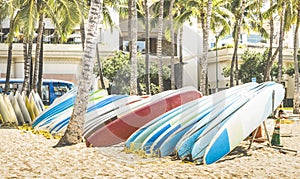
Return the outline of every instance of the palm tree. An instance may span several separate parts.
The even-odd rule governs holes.
[[[273,19],[274,10],[272,9],[273,5],[273,0],[269,1],[270,5],[270,10],[266,11],[264,14],[265,18],[269,18],[270,31],[269,40],[269,49],[267,59],[266,65],[267,63],[264,73],[264,81],[268,81],[270,80],[270,76],[271,70],[273,63],[271,60],[273,53],[273,48],[274,30],[274,17]]]
[[[67,3],[65,0],[61,0],[57,1],[39,1],[32,6],[31,10],[26,14],[30,14],[32,11],[37,13],[37,17],[33,21],[38,20],[38,32],[36,44],[35,57],[35,63],[29,68],[34,68],[32,75],[30,75],[31,80],[31,89],[38,90],[36,91],[41,92],[43,62],[42,63],[43,58],[40,58],[43,52],[40,48],[41,48],[43,41],[42,42],[43,32],[43,28],[44,24],[43,20],[45,15],[51,18],[56,30],[61,37],[61,41],[65,41],[68,39],[64,38],[72,31],[74,26],[79,23],[81,16],[82,18],[81,10],[85,8],[85,6],[81,6],[80,2],[74,0]]]
[[[131,29],[128,30],[131,31],[131,41],[132,39],[130,55],[131,62],[131,66],[130,85],[130,94],[132,95],[136,95],[137,93],[137,71],[137,4],[136,0],[128,1],[130,2],[129,7],[132,19],[131,17],[129,21],[129,22],[131,25]]]
[[[235,21],[233,34],[234,44],[234,50],[231,63],[230,74],[230,87],[234,86],[234,82],[233,84],[234,79],[234,66],[236,75],[238,74],[238,55],[237,53],[238,49],[239,39],[241,31],[241,28],[244,16],[245,6],[245,1],[243,0],[234,0],[234,3],[233,1],[234,6],[232,6],[232,12],[236,12],[235,15]],[[238,78],[235,78],[236,80],[236,84],[238,84]]]
[[[160,0],[159,3],[160,4],[159,7],[158,26],[157,24],[158,31],[157,44],[157,50],[158,66],[158,70],[159,88],[159,92],[162,92],[164,90],[163,83],[163,79],[162,62],[162,40],[163,28],[163,24],[164,6],[164,0]]]
[[[38,93],[41,97],[42,95],[42,87],[43,71],[43,42],[41,42],[40,47],[39,63],[38,75],[37,90]],[[44,26],[45,26],[43,23],[43,28],[44,30]]]
[[[1,18],[5,18],[7,14],[8,15],[10,16],[10,28],[8,37],[6,41],[8,44],[8,55],[7,60],[6,77],[6,81],[5,85],[4,92],[7,93],[10,87],[9,87],[10,85],[9,80],[10,82],[11,71],[12,57],[13,41],[14,33],[18,27],[16,23],[14,23],[18,20],[19,16],[18,13],[20,5],[18,2],[19,1],[13,2],[14,1],[10,1],[1,5],[2,14],[1,12]]]
[[[279,6],[279,10],[280,24],[279,43],[279,47],[278,62],[278,71],[277,82],[280,83],[282,82],[282,72],[283,56],[283,49],[284,33],[284,25],[285,11],[286,5],[285,1],[281,1],[283,2],[278,2],[278,4],[282,4],[282,6]]]
[[[174,63],[175,46],[174,26],[173,21],[173,8],[175,0],[171,0],[170,2],[169,11],[170,30],[171,40],[171,89],[175,89],[175,80]]]
[[[76,144],[82,141],[82,134],[84,122],[84,115],[86,111],[88,101],[89,91],[91,84],[91,77],[93,69],[94,63],[93,64],[96,51],[97,36],[98,28],[98,24],[100,21],[100,13],[101,15],[103,0],[91,0],[91,6],[89,12],[87,24],[87,35],[85,43],[84,53],[82,63],[83,66],[79,81],[78,90],[76,99],[71,119],[65,133],[56,146],[57,147],[68,145]]]
[[[29,52],[29,47],[28,47],[30,43],[29,43],[27,38],[25,36],[23,39],[23,48],[24,64],[24,80],[22,86],[22,91],[26,93],[24,94],[28,94],[30,85],[29,82],[30,84],[30,59],[29,54],[32,54],[30,53]]]
[[[208,0],[207,3],[207,10],[205,16],[206,18],[204,22],[203,35],[203,55],[201,60],[200,61],[200,91],[204,93],[204,94],[208,94],[207,72],[208,70],[207,61],[208,51],[208,47],[209,35],[211,18],[212,10],[212,0]]]
[[[146,90],[146,94],[150,94],[150,68],[149,61],[150,55],[149,57],[150,49],[150,35],[149,37],[150,29],[150,19],[149,4],[148,0],[144,0],[145,12],[145,37],[146,35],[145,40],[145,74]]]
[[[298,56],[298,51],[299,45],[298,47],[299,42],[299,38],[298,33],[299,35],[300,16],[300,2],[298,1],[294,1],[295,3],[295,8],[297,11],[297,17],[295,33],[294,38],[294,55],[293,53],[294,59],[295,77],[294,98],[293,103],[294,101],[293,108],[293,113],[295,114],[299,114],[299,72],[298,61],[297,54]]]
[[[44,25],[43,18],[44,20],[44,13],[40,12],[42,13],[39,13],[38,33],[36,44],[35,56],[35,60],[33,76],[32,80],[31,89],[35,90],[36,92],[37,88],[38,75],[39,69],[39,67],[40,51],[41,53],[40,49],[42,41]]]

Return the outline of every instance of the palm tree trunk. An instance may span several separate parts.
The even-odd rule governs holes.
[[[11,69],[12,60],[12,56],[13,42],[12,44],[13,38],[13,34],[12,36],[13,32],[14,24],[13,15],[11,15],[10,20],[10,35],[8,37],[8,51],[7,64],[6,75],[6,79],[4,91],[5,95],[7,93],[10,87],[10,83]]]
[[[242,23],[244,16],[244,2],[243,0],[240,7],[241,11],[242,12],[240,12],[237,20],[236,20],[234,32],[234,50],[232,59],[231,63],[230,76],[230,87],[234,86],[234,77],[236,81],[236,85],[238,85],[238,52],[239,38],[241,30]],[[234,71],[234,65],[235,67],[235,74]]]
[[[43,72],[43,44],[44,44],[42,40],[41,42],[40,52],[39,63],[39,67],[38,78],[37,87],[37,91],[40,96],[42,96],[42,88]],[[44,29],[44,26],[43,24],[43,28]],[[43,30],[43,32],[45,31]]]
[[[181,26],[179,30],[179,54],[180,70],[180,74],[181,72],[178,84],[179,85],[178,88],[182,88],[183,86],[183,64],[184,66],[183,61],[183,26]]]
[[[279,42],[279,46],[278,63],[278,71],[277,82],[280,83],[282,82],[282,73],[283,57],[283,49],[284,33],[284,15],[285,9],[286,5],[285,7],[285,3],[283,0],[282,11],[280,13],[280,29]]]
[[[145,12],[145,32],[146,30],[145,34],[146,38],[145,36],[145,74],[146,90],[146,94],[150,94],[150,64],[149,60],[150,56],[149,57],[150,43],[149,31],[150,29],[150,18],[149,7],[148,0],[144,0]]]
[[[300,3],[298,0],[297,7],[298,5],[297,11],[298,11],[297,15],[297,19],[295,32],[294,39],[294,59],[295,77],[294,95],[293,113],[295,114],[299,114],[299,74],[298,59],[297,57],[299,45],[299,38],[298,33],[299,33],[300,15]]]
[[[6,79],[4,91],[5,95],[8,92],[10,84],[11,67],[12,61],[12,50],[13,46],[12,42],[9,42],[8,51],[7,65],[6,74]]]
[[[39,22],[38,33],[36,45],[35,57],[35,61],[33,77],[31,89],[35,90],[36,92],[37,87],[38,75],[40,54],[40,50],[43,34],[43,23],[44,15],[42,12],[39,17]]]
[[[85,32],[84,15],[83,16],[86,6],[86,2],[88,1],[83,0],[85,1],[80,1],[78,2],[80,7],[81,15],[80,28],[81,42],[82,46],[82,50],[84,51],[85,41]]]
[[[163,20],[164,4],[164,0],[160,0],[159,14],[158,21],[158,29],[157,46],[157,50],[158,66],[158,70],[159,88],[159,92],[162,92],[164,90],[163,83],[163,78],[162,61],[162,40],[163,24]]]
[[[89,94],[92,82],[91,83],[91,78],[94,65],[94,59],[96,51],[96,47],[98,30],[97,26],[100,21],[100,13],[101,15],[103,0],[91,0],[91,6],[89,11],[88,22],[87,35],[85,43],[84,53],[82,63],[82,71],[80,76],[77,95],[72,115],[66,130],[63,136],[55,147],[58,147],[80,143],[82,140],[82,135],[84,123],[84,116],[86,112],[88,101]]]
[[[174,62],[175,45],[174,38],[175,40],[174,34],[173,15],[173,11],[174,1],[176,0],[171,0],[169,10],[169,16],[170,26],[171,42],[171,89],[175,89],[175,79]]]
[[[273,15],[271,15],[270,18],[270,37],[269,48],[267,60],[266,65],[267,63],[267,65],[264,72],[264,81],[269,81],[270,79],[270,74],[273,63],[271,63],[271,60],[273,52],[272,53],[273,49],[273,44],[274,28],[274,22]],[[273,1],[271,0],[270,3],[270,7],[273,7]]]
[[[131,67],[130,84],[130,95],[135,95],[138,93],[137,90],[137,79],[138,75],[137,57],[137,9],[136,0],[133,0],[131,5],[132,15],[132,19],[131,23],[132,27],[132,38],[131,57]]]
[[[102,70],[102,66],[99,53],[98,42],[96,45],[96,52],[98,65],[99,75],[101,85],[101,89],[105,89],[104,78]]]
[[[84,20],[82,20],[82,22],[80,24],[80,31],[81,37],[82,49],[84,52],[84,48],[85,44],[84,45],[85,39],[85,31],[84,24]]]
[[[30,70],[30,64],[28,54],[28,43],[26,38],[24,38],[23,41],[23,48],[24,64],[24,79],[22,87],[22,91],[26,93],[27,94],[29,90]]]
[[[132,52],[132,6],[133,0],[128,0],[128,43],[129,57],[131,60]]]
[[[28,54],[29,66],[30,64],[29,69],[30,67],[29,76],[29,84],[27,94],[28,96],[31,90],[31,87],[33,83],[33,62],[32,55],[33,43],[31,39],[30,38],[28,45]]]
[[[183,26],[181,26],[179,30],[179,62],[182,63],[183,63]]]
[[[208,48],[209,34],[210,28],[210,24],[212,9],[212,0],[208,0],[207,5],[207,10],[206,19],[203,31],[203,57],[200,61],[200,75],[201,73],[200,79],[201,77],[200,84],[200,91],[206,95],[208,94],[207,74],[208,68],[207,64]]]

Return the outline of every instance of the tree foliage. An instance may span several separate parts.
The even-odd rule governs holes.
[[[111,83],[111,93],[116,94],[129,94],[130,88],[129,82],[130,80],[130,61],[129,54],[120,51],[116,51],[114,56],[107,58],[103,63],[103,74]],[[145,74],[145,63],[144,58],[138,55],[138,90],[139,94],[146,94],[146,85],[144,76]],[[158,72],[157,65],[153,63],[154,64],[150,64],[150,68],[151,94],[155,94],[158,93]],[[165,81],[169,81],[170,71],[169,67],[163,65],[163,78]],[[96,74],[98,70],[94,70]]]
[[[242,59],[241,64],[239,68],[238,75],[238,80],[239,80],[243,83],[251,82],[252,78],[256,78],[256,81],[259,83],[263,82],[264,72],[266,64],[268,52],[266,49],[263,53],[254,51],[247,50],[242,54],[241,59]],[[276,63],[272,66],[271,74],[271,78],[273,81],[275,77],[276,79],[278,68],[278,67]],[[229,77],[230,73],[230,67],[225,67],[223,70],[224,77]],[[233,72],[236,73],[236,71]]]

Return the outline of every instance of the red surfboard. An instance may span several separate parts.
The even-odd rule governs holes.
[[[169,95],[165,96],[160,96],[162,97],[155,100],[151,101],[147,104],[143,105],[111,122],[99,129],[93,134],[87,138],[86,143],[87,146],[92,146],[97,147],[104,146],[108,146],[120,143],[126,140],[133,133],[138,129],[155,118],[181,105],[196,99],[202,97],[202,94],[194,88],[189,87],[185,88],[179,89]]]

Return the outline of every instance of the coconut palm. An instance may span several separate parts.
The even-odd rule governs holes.
[[[230,87],[234,86],[234,71],[234,67],[236,67],[235,70],[237,76],[238,72],[238,55],[237,53],[238,49],[239,39],[241,31],[241,28],[244,16],[245,11],[246,1],[242,0],[233,0],[232,12],[235,12],[235,21],[233,33],[234,45],[234,50],[231,63],[230,74]],[[238,78],[235,78],[237,80],[236,82],[238,85]]]
[[[171,89],[175,89],[175,80],[174,63],[175,46],[174,26],[173,21],[173,8],[175,0],[171,0],[170,2],[169,11],[169,18],[170,28],[171,44]]]
[[[130,94],[132,95],[136,95],[137,93],[137,69],[137,4],[136,0],[129,0],[128,3],[129,20],[128,22],[129,28],[128,30],[130,33],[129,39],[131,39],[130,56],[131,62],[131,66],[130,85]]]
[[[279,10],[278,11],[280,19],[280,25],[279,42],[279,46],[278,63],[278,71],[277,82],[281,83],[282,81],[282,72],[283,56],[283,49],[284,33],[284,20],[285,16],[286,2],[284,1],[280,2],[278,2],[278,4],[282,4],[282,6],[279,6]]]
[[[7,93],[9,89],[10,83],[9,84],[11,73],[12,55],[13,43],[12,45],[15,32],[16,30],[17,32],[18,27],[14,22],[18,20],[19,16],[17,12],[19,11],[19,8],[21,5],[19,1],[5,1],[7,2],[2,2],[1,9],[1,19],[3,19],[8,16],[9,16],[10,22],[10,28],[8,37],[6,41],[8,44],[8,55],[7,60],[6,77],[6,81],[5,85],[4,92]]]
[[[12,14],[19,18],[10,23],[12,25],[16,27],[10,29],[15,31],[21,29],[23,34],[22,36],[23,40],[24,62],[24,79],[23,90],[29,92],[30,88],[35,87],[36,83],[38,64],[39,54],[40,50],[39,50],[42,37],[42,31],[43,13],[47,12],[47,16],[52,17],[54,23],[57,30],[62,38],[60,40],[66,40],[66,34],[71,32],[72,28],[78,23],[76,16],[73,15],[79,12],[74,7],[75,2],[71,1],[66,2],[65,0],[53,1],[54,0],[44,1],[40,1],[36,2],[33,0],[29,0],[21,3],[18,1],[8,1],[14,4],[20,4],[17,12],[13,13]],[[36,48],[36,57],[35,70],[33,70],[33,63],[31,55],[32,51],[32,43],[35,36],[35,24],[38,18],[40,18],[39,27],[40,30],[38,35]],[[65,9],[69,7],[68,11]],[[63,14],[62,11],[66,11]],[[32,85],[28,84],[31,83]]]
[[[208,94],[207,72],[208,70],[207,61],[208,51],[208,47],[209,35],[211,18],[212,10],[212,0],[208,0],[206,6],[207,8],[205,17],[206,17],[204,22],[205,22],[203,27],[203,54],[201,59],[200,60],[200,92],[201,90],[204,94]]]
[[[273,52],[273,48],[274,30],[274,19],[273,15],[275,12],[273,11],[275,11],[273,7],[273,0],[269,1],[270,9],[263,13],[264,17],[267,19],[269,19],[270,30],[269,37],[269,49],[266,63],[266,67],[264,73],[264,81],[269,81],[270,79],[271,67],[272,69],[273,61],[271,60],[272,58]]]
[[[146,94],[150,94],[150,67],[149,63],[150,55],[150,21],[150,17],[149,6],[150,2],[148,0],[144,0],[145,18],[145,36],[145,74],[146,90]]]
[[[33,75],[32,80],[31,89],[37,90],[37,84],[39,68],[40,52],[41,52],[40,50],[42,41],[44,25],[43,19],[44,21],[44,13],[40,12],[42,13],[39,13],[38,30],[38,34],[36,42],[35,59]],[[40,93],[39,95],[41,95]]]
[[[297,11],[296,16],[297,14],[296,26],[294,38],[294,53],[293,51],[295,73],[295,81],[294,94],[294,98],[293,103],[294,101],[293,108],[293,113],[298,114],[299,114],[299,72],[298,61],[297,54],[298,56],[298,51],[299,45],[298,47],[299,42],[299,38],[298,33],[299,35],[300,16],[300,2],[298,1],[294,1],[295,5],[296,6],[294,6]]]
[[[82,63],[83,68],[80,76],[77,95],[71,119],[70,120],[65,133],[56,146],[57,147],[75,144],[80,142],[83,140],[81,139],[82,135],[84,122],[84,115],[86,111],[88,101],[89,91],[92,83],[91,78],[92,73],[94,64],[94,59],[96,51],[97,35],[98,29],[98,25],[100,21],[100,13],[101,15],[103,0],[92,0],[87,22],[87,35],[85,43],[84,53]]]
[[[164,7],[164,0],[160,0],[159,3],[159,10],[158,23],[157,28],[158,28],[157,45],[157,52],[158,66],[158,70],[159,88],[159,92],[162,92],[164,90],[163,83],[163,79],[162,62],[162,45],[163,29],[163,25]]]

